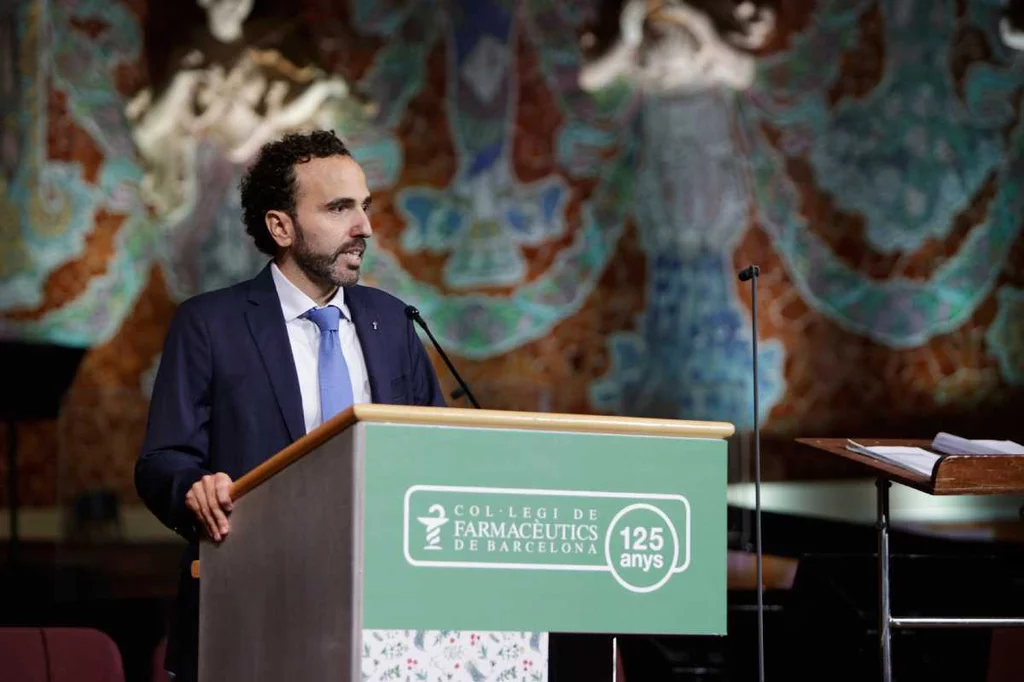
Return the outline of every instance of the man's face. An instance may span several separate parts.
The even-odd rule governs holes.
[[[371,200],[364,173],[351,157],[335,156],[315,159],[295,166],[296,192],[295,238],[291,255],[296,263],[311,280],[336,286],[351,286],[357,283],[367,238],[371,236],[372,230],[367,214]]]

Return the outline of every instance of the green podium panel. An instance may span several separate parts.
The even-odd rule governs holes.
[[[432,629],[725,635],[726,629],[726,441],[716,439],[365,423],[358,424],[363,436],[365,500],[364,521],[363,627],[370,629]]]

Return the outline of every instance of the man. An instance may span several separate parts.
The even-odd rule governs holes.
[[[272,260],[255,279],[192,298],[179,306],[168,333],[152,397],[145,441],[134,473],[139,496],[161,521],[190,541],[183,560],[179,598],[168,644],[167,667],[180,680],[195,679],[198,659],[198,582],[188,575],[201,533],[220,543],[230,535],[230,483],[355,401],[444,406],[436,375],[401,301],[377,289],[356,285],[371,228],[367,213],[372,202],[364,174],[343,143],[331,131],[289,136],[264,146],[240,184],[246,231]]]

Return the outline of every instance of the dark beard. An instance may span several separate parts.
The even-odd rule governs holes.
[[[365,240],[354,240],[346,242],[336,251],[332,254],[318,253],[312,250],[305,238],[304,231],[298,221],[293,218],[296,230],[296,237],[292,253],[295,262],[302,271],[310,280],[323,284],[328,284],[338,287],[347,287],[354,286],[359,280],[359,269],[346,268],[340,275],[336,268],[337,259],[345,252],[362,243],[365,251]]]

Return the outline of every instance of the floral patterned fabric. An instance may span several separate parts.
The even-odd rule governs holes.
[[[364,682],[408,681],[437,682],[518,682],[546,682],[548,639],[546,633],[500,632],[466,632],[427,630],[365,630],[363,634],[363,655],[362,678]]]

